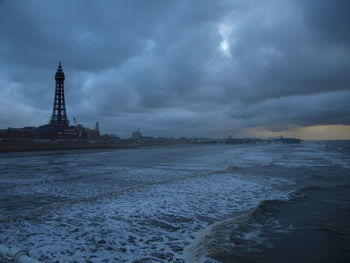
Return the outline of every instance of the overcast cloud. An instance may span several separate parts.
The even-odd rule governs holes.
[[[2,0],[0,6],[0,128],[46,124],[50,118],[54,93],[54,75],[60,58],[66,75],[65,89],[68,118],[72,121],[75,116],[79,122],[91,127],[98,120],[104,132],[116,132],[126,138],[138,127],[147,135],[164,136],[207,136],[224,137],[227,133],[247,129],[261,129],[273,131],[293,129],[304,126],[350,124],[350,29],[350,0],[271,0],[267,1],[251,0],[198,0],[100,1],[74,0],[58,1]]]

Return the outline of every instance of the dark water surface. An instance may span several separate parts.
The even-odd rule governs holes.
[[[82,151],[0,154],[0,243],[8,246],[15,245],[28,250],[32,256],[45,262],[238,262],[350,262],[350,143],[346,141],[324,141],[295,144],[173,146],[110,151]]]

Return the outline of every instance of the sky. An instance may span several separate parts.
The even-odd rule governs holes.
[[[55,83],[54,76],[60,59],[66,76],[65,87],[67,115],[73,125],[73,118],[85,126],[94,127],[95,122],[99,121],[102,132],[115,133],[123,137],[128,137],[139,128],[144,135],[153,136],[197,137],[292,136],[308,139],[350,139],[350,15],[350,1],[344,0],[173,0],[119,0],[59,0],[0,0],[0,128],[44,125],[49,122],[53,104]]]

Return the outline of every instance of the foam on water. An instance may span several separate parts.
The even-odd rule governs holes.
[[[32,256],[48,261],[56,261],[65,262],[69,260],[81,261],[87,259],[93,262],[154,262],[166,260],[172,262],[182,262],[183,258],[182,252],[184,247],[191,242],[191,234],[212,224],[218,219],[244,212],[256,206],[259,201],[273,196],[277,198],[283,194],[271,188],[268,178],[259,182],[253,182],[231,174],[214,174],[205,176],[178,180],[170,183],[150,185],[140,189],[127,191],[117,196],[109,196],[93,202],[68,203],[64,206],[46,212],[29,220],[8,221],[2,224],[2,240],[7,244],[18,244],[19,239],[22,247],[30,247]]]
[[[0,176],[0,183],[4,186],[0,196],[6,199],[20,195],[21,199],[36,200],[41,197],[48,198],[48,202],[37,203],[23,212],[27,215],[22,216],[16,211],[9,217],[3,213],[0,220],[0,242],[9,245],[15,245],[29,250],[32,256],[47,262],[86,262],[167,262],[208,263],[219,262],[214,256],[222,251],[229,250],[241,253],[262,249],[270,245],[269,232],[265,230],[288,232],[291,226],[282,226],[278,220],[262,213],[253,212],[268,200],[286,200],[291,196],[290,192],[298,187],[293,177],[284,175],[285,169],[298,171],[300,167],[317,167],[340,166],[332,159],[341,160],[342,156],[325,149],[323,145],[317,144],[283,145],[209,146],[178,148],[92,153],[84,155],[63,155],[58,158],[46,158],[25,157],[18,168],[15,157],[11,160],[0,160],[0,168],[9,176]],[[45,166],[46,161],[51,165]]]

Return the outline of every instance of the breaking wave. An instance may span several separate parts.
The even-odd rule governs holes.
[[[192,243],[185,248],[185,263],[198,263],[209,262],[214,259],[217,262],[225,261],[226,258],[240,258],[246,253],[260,251],[265,248],[272,247],[268,237],[273,232],[283,232],[287,233],[292,226],[284,226],[275,218],[270,215],[271,209],[276,206],[280,206],[286,204],[288,200],[265,200],[260,202],[258,206],[245,215],[223,220],[212,225],[202,231],[197,233]]]

